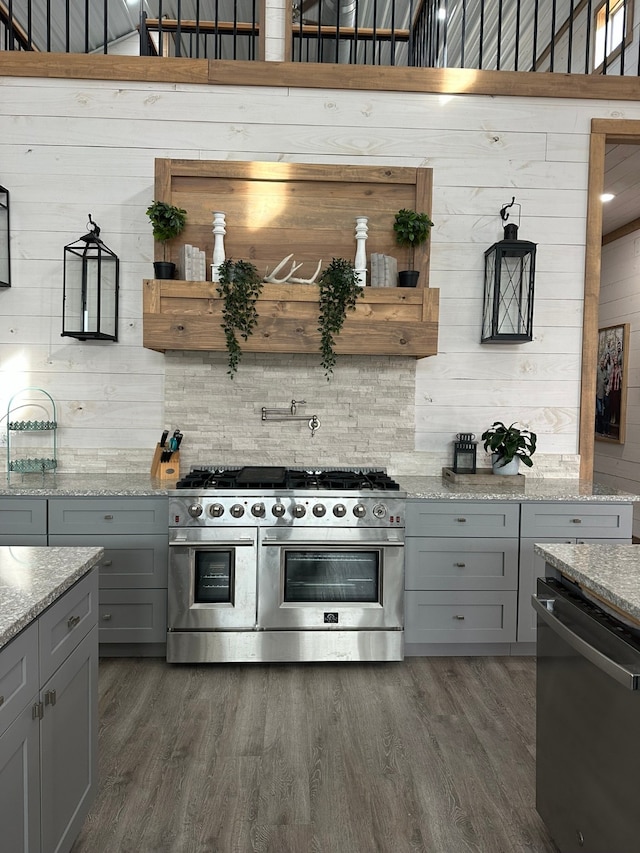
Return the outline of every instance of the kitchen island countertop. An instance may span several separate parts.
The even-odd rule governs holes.
[[[90,571],[99,561],[104,553],[103,547],[56,547],[0,546],[0,649],[26,627],[78,580]]]
[[[535,545],[535,551],[549,564],[570,580],[575,582],[587,592],[592,594],[605,604],[611,607],[620,614],[640,624],[640,546],[623,544],[550,544],[540,543]]]

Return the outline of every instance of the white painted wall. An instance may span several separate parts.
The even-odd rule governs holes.
[[[636,231],[602,247],[602,255],[599,328],[628,323],[630,332],[628,350],[627,387],[627,414],[624,444],[596,441],[594,459],[594,480],[634,493],[640,493],[640,290],[638,283],[640,268],[640,231]],[[634,535],[640,535],[640,508],[636,506],[634,510]]]
[[[180,426],[185,433],[183,463],[256,461],[277,455],[354,464],[383,458],[394,472],[436,473],[451,460],[451,441],[458,430],[480,433],[494,420],[519,421],[539,434],[535,473],[576,475],[588,145],[590,118],[640,118],[640,103],[369,92],[0,78],[0,181],[11,190],[13,287],[0,295],[0,413],[14,389],[31,384],[46,388],[59,403],[61,470],[147,470],[161,428]],[[331,384],[303,358],[280,356],[247,358],[231,383],[222,357],[207,359],[204,398],[200,375],[194,386],[192,359],[142,348],[142,279],[150,276],[154,242],[144,210],[153,196],[154,158],[158,157],[427,166],[434,170],[431,284],[441,290],[439,356],[419,361],[361,357],[341,360]],[[498,347],[479,344],[484,250],[503,235],[498,209],[514,195],[523,208],[520,236],[538,243],[534,342]],[[121,258],[120,342],[84,343],[61,337],[62,246],[84,233],[88,212],[100,224],[104,240]],[[323,424],[313,441],[306,430],[289,426],[268,440],[258,414],[262,405],[284,405],[297,396],[306,399]],[[407,383],[386,382],[401,361]],[[361,417],[359,440],[344,442],[356,419]]]

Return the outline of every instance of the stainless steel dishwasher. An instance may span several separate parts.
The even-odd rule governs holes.
[[[640,771],[640,631],[626,625],[589,600],[569,581],[540,577],[532,603],[537,612],[537,704],[536,807],[561,853],[636,853],[640,848],[640,801],[638,790]]]

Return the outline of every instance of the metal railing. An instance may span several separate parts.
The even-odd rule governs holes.
[[[292,62],[523,71],[551,71],[576,74],[640,75],[639,33],[633,19],[634,0],[292,0],[293,18],[289,37]],[[264,0],[108,0],[0,0],[0,50],[34,50],[52,52],[172,56],[194,58],[257,60]]]

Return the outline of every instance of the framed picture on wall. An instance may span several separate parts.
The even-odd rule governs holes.
[[[623,444],[625,439],[629,323],[599,329],[598,338],[595,424],[595,439]]]

